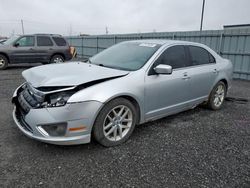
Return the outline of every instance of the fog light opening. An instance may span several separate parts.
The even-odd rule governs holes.
[[[67,129],[67,123],[58,123],[54,124],[49,124],[43,125],[39,125],[38,128],[44,135],[49,136],[65,136]]]

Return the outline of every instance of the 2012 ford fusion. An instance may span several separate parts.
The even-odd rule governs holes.
[[[92,57],[86,63],[78,62],[64,64],[62,63],[41,66],[25,70],[22,74],[26,81],[14,93],[12,101],[14,105],[13,118],[19,129],[27,136],[40,141],[48,143],[62,145],[81,144],[90,142],[92,138],[105,146],[114,146],[125,142],[133,132],[135,125],[154,120],[189,109],[193,108],[202,103],[206,104],[210,109],[217,110],[221,108],[227,92],[231,85],[232,71],[232,63],[228,60],[221,57],[208,47],[202,44],[182,41],[160,40],[139,40],[120,43],[109,48]]]

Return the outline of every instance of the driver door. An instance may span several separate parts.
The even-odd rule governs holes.
[[[190,86],[188,72],[186,68],[188,65],[189,61],[186,57],[186,52],[184,46],[180,45],[178,45],[167,48],[156,61],[148,73],[145,77],[145,103],[146,121],[156,119],[167,115],[176,113],[181,111],[187,108],[187,102],[192,98],[190,90]],[[164,64],[172,66],[173,69],[172,74],[159,74],[155,73],[153,68],[160,64]]]
[[[11,62],[16,63],[31,63],[35,61],[35,48],[34,50],[35,44],[35,37],[33,36],[24,36],[20,38],[13,44],[13,47],[10,54],[10,58]]]

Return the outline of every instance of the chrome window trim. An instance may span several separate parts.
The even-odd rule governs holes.
[[[212,55],[212,56],[215,60],[215,62],[213,63],[204,64],[200,65],[191,65],[180,68],[176,68],[172,70],[174,71],[177,71],[186,69],[193,68],[215,64],[217,63],[216,60],[215,56],[208,50],[202,46],[194,44],[176,43],[178,44],[173,44],[164,46],[163,44],[162,49],[160,48],[156,53],[158,54],[151,60],[150,58],[148,62],[151,61],[150,65],[147,67],[146,71],[146,75],[148,76],[152,76],[150,75],[149,75],[149,71],[150,71],[153,65],[156,61],[165,51],[166,50],[171,47],[176,46],[183,46],[187,47],[190,46],[199,47],[205,50],[210,54]],[[148,64],[147,62],[146,64]]]

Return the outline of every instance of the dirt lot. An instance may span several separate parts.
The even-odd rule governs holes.
[[[233,102],[226,102],[222,110],[215,112],[199,107],[192,110],[159,120],[138,126],[129,141],[120,146],[112,148],[105,148],[93,142],[89,144],[76,146],[57,146],[41,143],[30,139],[23,135],[14,124],[11,114],[12,110],[11,97],[15,88],[23,82],[21,73],[26,67],[14,67],[0,73],[0,187],[68,187],[72,186],[101,187],[185,187],[250,187],[250,103],[244,104]],[[250,98],[250,82],[242,81],[234,81],[229,96]]]

